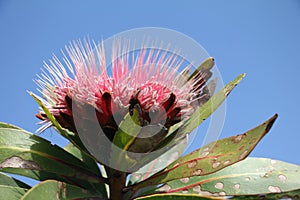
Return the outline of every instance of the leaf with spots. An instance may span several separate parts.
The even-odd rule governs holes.
[[[138,198],[134,199],[136,200],[218,200],[223,199],[225,198],[215,197],[209,197],[196,195],[184,194],[156,194],[147,196]]]
[[[43,182],[42,182],[32,188],[26,192],[21,199],[22,200],[33,200],[37,199],[50,200],[58,200],[62,199],[66,200],[75,199],[103,199],[102,195],[101,194],[93,193],[77,186],[71,185],[66,183],[53,180],[48,180]]]
[[[296,190],[294,190],[286,192],[276,193],[263,194],[255,195],[239,195],[233,196],[229,199],[244,200],[280,200],[278,199],[285,200],[298,200],[300,197],[300,189]]]
[[[26,176],[37,180],[54,179],[69,182],[75,182],[79,184],[90,184],[87,182],[102,183],[105,181],[100,175],[92,171],[85,163],[63,149],[56,145],[53,145],[48,141],[36,135],[30,133],[21,129],[7,128],[0,128],[0,171]]]
[[[277,114],[262,124],[254,128],[243,134],[219,140],[211,143],[185,156],[180,158],[174,162],[170,165],[164,170],[155,174],[146,180],[145,180],[130,187],[135,190],[142,188],[148,185],[154,185],[158,184],[165,183],[172,180],[191,177],[194,176],[202,176],[216,172],[226,167],[246,158],[262,138],[270,129],[277,118]]]
[[[292,190],[300,190],[300,166],[279,161],[263,158],[248,158],[226,168],[225,168],[215,173],[203,176],[184,178],[177,180],[170,181],[158,190],[170,193],[179,192],[204,195],[234,196],[239,195],[235,198],[238,199],[243,195],[256,195],[255,197],[259,199],[257,195],[264,196],[261,194],[290,192]],[[294,196],[300,194],[299,192],[295,191],[289,194]],[[271,194],[267,199],[272,198]],[[244,197],[246,199],[252,196]],[[272,196],[279,196],[277,194]],[[279,194],[283,196],[285,194]]]
[[[22,182],[17,180],[2,173],[0,173],[0,189],[1,199],[10,200],[18,200],[25,194],[28,189],[30,189],[30,186]]]
[[[172,148],[168,151],[161,155],[157,155],[159,156],[154,160],[140,169],[136,172],[131,174],[129,183],[132,184],[144,180],[166,167],[177,159],[178,159],[185,149],[187,144],[187,139],[183,140],[177,145]]]

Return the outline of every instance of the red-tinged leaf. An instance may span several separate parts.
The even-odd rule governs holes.
[[[91,171],[86,164],[61,148],[38,136],[20,129],[8,128],[0,128],[0,171],[22,175],[38,180],[55,179],[80,183],[82,182],[103,182],[104,180],[100,175]]]
[[[300,190],[300,166],[279,161],[263,158],[248,158],[212,174],[201,176],[197,176],[170,181],[156,191],[171,193],[178,192],[193,194],[209,195],[236,196],[240,197],[243,195],[265,195],[269,193],[277,193],[288,192],[291,190]]]
[[[151,195],[137,198],[134,200],[218,200],[223,199],[225,198],[217,197],[207,197],[198,195],[184,194],[154,194],[156,195]]]
[[[27,191],[23,197],[22,196],[21,200],[53,200],[58,199],[58,200],[62,199],[66,200],[77,199],[100,199],[98,200],[106,199],[100,194],[94,193],[80,187],[53,180],[49,180],[42,182],[34,187]]]
[[[179,158],[179,157],[183,152],[187,144],[187,139],[183,140],[177,145],[165,153],[159,156],[148,164],[140,169],[136,172],[131,174],[130,179],[130,184],[131,184],[142,181],[148,178],[159,171],[166,167],[177,159]]]
[[[183,152],[186,146],[187,142],[187,140],[183,140],[183,141],[168,151],[139,170],[131,175],[129,181],[129,185],[145,180],[150,177],[154,174],[167,166],[177,159]],[[132,197],[143,196],[149,194],[153,194],[153,192],[158,188],[155,186],[149,186],[145,188],[141,188],[140,190],[132,191],[128,191],[128,196],[132,198]]]
[[[177,160],[173,164],[169,165],[166,169],[141,182],[134,185],[130,186],[131,189],[136,190],[145,187],[149,185],[154,185],[168,182],[168,181],[194,176],[201,176],[213,173],[246,158],[262,138],[270,129],[277,118],[277,114],[262,124],[251,130],[243,134],[219,140],[215,142],[209,144]]]
[[[185,200],[183,199],[190,200],[204,200],[215,199],[219,199],[226,200],[224,199],[243,200],[294,200],[298,200],[300,195],[300,190],[293,190],[291,191],[279,193],[262,194],[252,195],[245,195],[227,196],[223,197],[219,196],[206,196],[198,194],[181,194],[177,193],[171,194],[157,194],[149,195],[137,198],[134,199],[137,200]],[[219,194],[214,194],[217,195]]]

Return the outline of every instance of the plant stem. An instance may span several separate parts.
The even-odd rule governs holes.
[[[125,187],[126,179],[126,174],[127,173],[123,172],[113,169],[109,168],[108,170],[107,168],[108,173],[108,177],[110,189],[110,200],[122,200],[124,199],[124,195],[123,188]]]

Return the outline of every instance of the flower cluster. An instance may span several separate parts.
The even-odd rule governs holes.
[[[142,47],[133,52],[128,51],[129,47],[117,40],[113,43],[112,52],[112,60],[107,60],[103,43],[97,44],[86,41],[82,42],[80,41],[71,43],[66,49],[68,55],[64,56],[63,62],[54,56],[50,63],[45,65],[45,72],[38,78],[37,82],[46,101],[49,110],[62,127],[66,128],[75,133],[77,132],[74,120],[74,115],[83,116],[83,121],[87,121],[100,125],[106,136],[112,141],[119,124],[127,113],[131,113],[134,108],[138,110],[142,127],[143,126],[160,124],[166,129],[175,124],[188,118],[201,103],[208,98],[209,93],[203,89],[207,81],[211,76],[210,69],[199,71],[191,77],[188,72],[193,65],[188,65],[179,73],[183,66],[184,60],[175,53],[162,49],[154,49]],[[44,123],[40,130],[44,130],[52,125],[44,112],[40,111],[36,116]],[[95,117],[88,117],[87,110],[93,110]],[[77,104],[76,113],[72,112]]]

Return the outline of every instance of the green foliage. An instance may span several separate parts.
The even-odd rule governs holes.
[[[243,195],[248,194],[248,195],[265,194],[272,192],[286,192],[299,189],[300,181],[299,176],[300,166],[287,163],[280,161],[262,158],[246,158],[246,159],[223,169],[215,173],[202,176],[192,176],[194,177],[180,179],[168,182],[163,186],[161,188],[169,188],[169,191],[189,193],[190,194],[214,195],[229,196]],[[160,188],[156,190],[161,192]]]
[[[11,200],[20,199],[27,191],[30,187],[24,183],[20,182],[20,181],[6,175],[2,173],[0,173],[0,193],[3,198],[4,196],[6,200]]]
[[[187,178],[193,176],[201,176],[213,173],[219,171],[225,167],[244,159],[253,150],[256,145],[260,140],[270,129],[277,117],[277,114],[267,121],[259,126],[243,134],[223,139],[209,144],[185,156],[178,159],[171,164],[164,170],[143,181],[132,186],[133,191],[149,185],[155,185],[167,182],[176,179]]]
[[[42,182],[29,190],[27,192],[21,199],[22,200],[26,200],[53,199],[80,199],[95,198],[99,198],[97,199],[104,198],[99,194],[95,194],[89,191],[74,185],[66,184],[66,183],[53,180],[48,180]]]
[[[271,128],[277,117],[276,115],[257,127],[242,134],[222,139],[211,143],[187,155],[179,157],[187,145],[186,137],[217,109],[236,85],[243,79],[244,73],[228,84],[197,109],[189,119],[176,124],[160,134],[158,138],[153,137],[148,140],[139,140],[138,134],[149,134],[148,130],[140,127],[140,115],[138,107],[136,108],[122,120],[111,143],[119,148],[110,152],[99,152],[99,154],[108,154],[112,165],[126,166],[132,173],[120,171],[103,165],[86,148],[77,134],[63,128],[38,97],[31,95],[43,110],[55,129],[71,143],[62,148],[36,135],[10,124],[0,123],[0,172],[0,190],[1,198],[12,200],[22,199],[27,200],[43,199],[47,200],[58,199],[117,199],[110,194],[121,194],[123,199],[154,200],[167,199],[189,199],[193,200],[218,199],[275,199],[300,197],[300,166],[264,158],[246,158]],[[210,70],[214,63],[213,59],[209,58],[194,72],[190,76],[188,71],[182,73],[189,79],[195,78],[199,71]],[[32,187],[5,174],[4,173],[17,174],[41,181],[40,183]],[[134,152],[146,148],[145,153],[152,151],[158,151],[160,156],[145,156],[139,160],[128,154],[128,150]],[[170,148],[164,148],[167,144]]]
[[[85,162],[77,158],[63,149],[36,135],[27,132],[21,129],[17,129],[8,127],[10,128],[0,128],[0,148],[1,152],[0,157],[0,171],[26,176],[30,178],[42,181],[44,180],[53,179],[65,182],[84,186],[85,187],[93,187],[93,183],[103,183],[104,181],[103,177],[96,171],[92,171]]]

